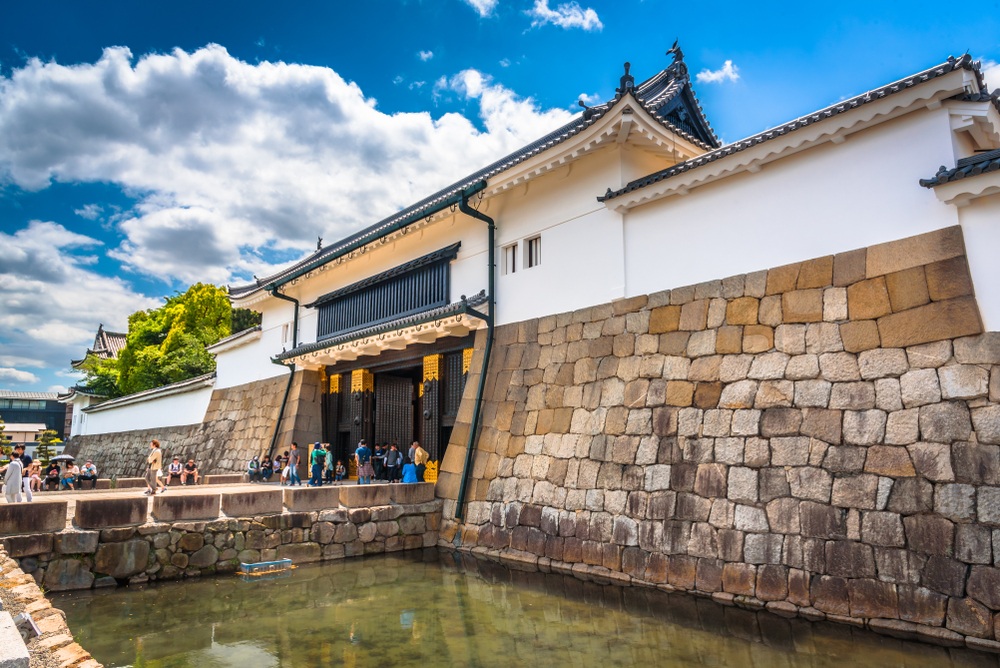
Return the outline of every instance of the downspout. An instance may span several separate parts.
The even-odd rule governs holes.
[[[271,358],[271,362],[275,364],[283,366],[289,369],[289,374],[285,392],[282,400],[274,431],[270,445],[268,455],[273,456],[280,430],[283,416],[291,390],[296,368],[294,363],[288,364]],[[293,349],[297,347],[297,343],[299,312],[299,300],[280,293],[277,286],[268,290],[272,296],[282,300],[288,301],[294,304],[293,319],[292,344]]]
[[[495,221],[490,217],[470,207],[466,195],[459,202],[459,208],[463,213],[486,223],[488,227],[488,310],[486,314],[467,307],[465,312],[484,321],[487,325],[487,338],[475,400],[472,419],[467,444],[467,448],[456,505],[455,515],[456,519],[462,520],[474,452],[474,446],[481,416],[482,401],[486,383],[486,378],[492,350],[495,321]]]

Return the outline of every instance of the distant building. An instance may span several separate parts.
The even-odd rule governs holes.
[[[12,425],[42,425],[42,428],[55,430],[61,440],[66,436],[65,424],[66,416],[66,408],[58,399],[58,394],[53,392],[28,392],[5,390],[0,390],[0,419],[4,420],[6,433],[11,436],[12,430]],[[29,440],[34,441],[35,430]]]
[[[86,417],[82,409],[102,402],[107,398],[83,386],[73,386],[68,393],[59,396],[59,401],[65,405],[64,432],[68,438],[83,432]],[[72,360],[71,365],[76,369],[81,369],[87,358],[93,355],[102,360],[111,359],[116,359],[126,345],[127,333],[115,332],[104,330],[103,324],[100,324],[92,347],[88,348],[83,358],[78,360]]]

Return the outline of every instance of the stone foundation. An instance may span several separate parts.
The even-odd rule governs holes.
[[[484,342],[480,331],[463,402],[436,489],[445,502],[441,542],[515,562],[617,582],[657,585],[792,614],[857,623],[937,642],[1000,650],[1000,359],[1000,333],[983,333],[960,230],[953,227],[901,241],[497,328],[464,521],[455,521],[455,507]]]
[[[74,522],[75,528],[56,532],[15,535],[0,539],[0,545],[34,581],[52,592],[235,572],[240,564],[289,558],[296,564],[436,546],[443,502],[433,498],[432,485],[373,485],[366,488],[383,488],[385,498],[367,507],[343,507],[333,498],[331,507],[303,512],[293,510],[293,496],[302,505],[303,492],[319,493],[327,490],[285,490],[287,512],[281,512],[281,489],[228,494],[243,506],[253,505],[253,496],[273,502],[277,493],[277,513],[199,521],[177,521],[177,515],[187,513],[187,517],[204,517],[203,502],[208,499],[215,517],[219,510],[219,494],[153,498],[153,516],[164,521],[146,520],[146,498],[124,498],[77,501],[77,515],[129,515],[117,522],[88,523]],[[390,487],[408,488],[405,494],[423,496],[418,502],[393,493]],[[135,501],[142,505],[139,518],[131,511]],[[333,492],[348,492],[352,487],[330,488]],[[28,504],[18,504],[17,509],[29,509]],[[165,502],[159,514],[156,502]],[[115,504],[125,510],[115,513]]]

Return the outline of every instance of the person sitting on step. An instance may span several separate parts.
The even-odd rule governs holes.
[[[181,484],[184,485],[198,484],[200,476],[198,468],[194,460],[190,458],[184,466],[181,475]]]

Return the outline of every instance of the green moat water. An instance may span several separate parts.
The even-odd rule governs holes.
[[[324,563],[298,568],[279,578],[246,580],[231,576],[54,596],[53,603],[64,610],[77,641],[107,666],[189,667],[350,666],[531,666],[752,666],[766,668],[789,666],[999,666],[996,656],[902,641],[847,626],[820,624],[718,605],[709,600],[637,588],[595,585],[566,576],[519,572],[454,553],[429,551]]]

